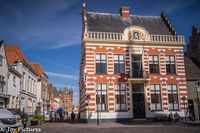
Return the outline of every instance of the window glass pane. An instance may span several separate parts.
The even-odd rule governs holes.
[[[118,59],[118,55],[114,55],[114,60],[117,61]]]
[[[160,86],[158,85],[154,85],[156,86],[156,90],[160,90]]]
[[[171,85],[173,86],[173,90],[177,90],[176,85]]]
[[[119,89],[124,90],[125,90],[126,85],[125,84],[121,84],[121,88]]]
[[[122,61],[124,60],[124,56],[123,55],[119,55],[120,58],[118,59]]]
[[[150,88],[150,90],[154,90],[154,85],[151,85]]]
[[[158,61],[158,56],[152,56],[154,57],[154,61]]]
[[[102,84],[102,90],[106,90],[107,89],[107,85],[106,84]]]
[[[156,110],[156,108],[155,104],[152,103],[151,105],[151,109],[154,110]]]
[[[153,61],[153,57],[151,56],[149,56],[149,61]]]
[[[100,60],[100,54],[96,54],[96,60]]]
[[[171,85],[167,85],[168,90],[171,90]]]
[[[165,56],[165,60],[168,61],[169,61],[169,56]]]
[[[105,54],[101,54],[101,58],[102,60],[106,60],[106,55]]]
[[[174,56],[170,56],[170,61],[175,61],[175,57]]]

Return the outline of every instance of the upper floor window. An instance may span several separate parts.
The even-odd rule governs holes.
[[[124,55],[119,54],[115,54],[114,57],[114,73],[125,73],[125,66],[124,59]]]
[[[161,94],[160,85],[156,84],[150,86],[151,96],[151,109],[154,110],[161,110]]]
[[[4,91],[4,83],[5,85],[4,77],[0,75],[0,93],[3,93]]]
[[[176,67],[175,60],[175,56],[171,55],[169,56],[165,56],[166,64],[166,70],[167,74],[176,74]]]
[[[149,56],[149,65],[150,73],[153,74],[159,74],[160,73],[159,66],[159,59],[157,58],[160,58],[156,55],[153,55]]]
[[[13,85],[16,86],[16,78],[17,77],[13,76]]]
[[[107,84],[103,83],[99,83],[98,85],[97,83],[96,97],[97,111],[107,111]]]
[[[119,83],[121,84],[115,84],[115,110],[118,111],[122,111],[126,110],[126,89],[124,88],[126,88],[125,84]]]
[[[177,85],[173,84],[170,84],[166,87],[168,88],[168,92],[169,106],[169,110],[178,110],[178,94]]]
[[[3,56],[0,55],[0,66],[4,65],[3,64]]]
[[[96,54],[96,73],[99,74],[106,74],[107,72],[107,65],[106,54],[98,53],[100,54]]]

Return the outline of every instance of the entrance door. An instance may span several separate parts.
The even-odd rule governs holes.
[[[133,94],[132,92],[133,109],[133,118],[145,118],[145,105],[144,90],[144,84],[143,84],[136,83],[132,84],[132,90]]]

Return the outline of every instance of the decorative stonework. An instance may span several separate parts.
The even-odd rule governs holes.
[[[134,26],[130,26],[132,27],[129,27],[124,30],[124,34],[125,40],[136,41],[145,41],[149,40],[149,34],[147,30],[142,27]]]

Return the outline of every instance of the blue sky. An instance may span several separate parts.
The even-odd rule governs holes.
[[[78,105],[79,93],[78,82],[80,58],[81,44],[81,10],[82,0],[0,0],[0,39],[4,39],[5,43],[14,44],[19,44],[25,54],[31,62],[39,62],[45,70],[49,77],[49,81],[55,84],[59,88],[65,86],[73,87],[74,93],[74,103]],[[175,28],[178,34],[185,35],[186,40],[188,43],[188,38],[191,33],[191,29],[194,24],[200,27],[200,0],[123,0],[86,0],[87,11],[101,12],[118,13],[121,6],[129,6],[132,14],[137,15],[146,15],[150,16],[159,15],[161,11],[164,11],[167,15],[170,21]]]

